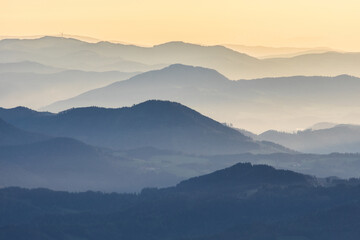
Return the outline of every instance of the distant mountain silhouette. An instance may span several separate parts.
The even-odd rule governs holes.
[[[222,168],[235,164],[239,162],[248,162],[254,164],[265,164],[280,169],[285,169],[305,174],[322,178],[330,176],[334,176],[347,179],[350,178],[358,177],[360,154],[356,153],[342,153],[320,154],[297,153],[297,154],[278,153],[268,154],[250,154],[246,153],[244,154],[220,155],[205,157],[209,162],[214,164],[217,168],[212,168],[214,171],[221,168],[217,163],[227,164],[226,165],[222,165]],[[185,158],[179,156],[179,159]]]
[[[48,66],[34,62],[27,61],[23,61],[23,62],[0,63],[0,71],[1,73],[6,72],[19,72],[38,73],[54,73],[62,71],[64,71],[64,69],[57,68],[49,66]]]
[[[256,142],[233,129],[202,115],[197,112],[178,103],[163,101],[148,101],[130,108],[112,109],[97,108],[95,107],[70,109],[66,111],[56,114],[39,113],[30,118],[15,118],[15,114],[24,115],[20,113],[28,109],[10,110],[4,109],[0,111],[0,117],[6,116],[6,120],[21,128],[49,135],[75,138],[90,144],[117,149],[129,149],[143,147],[150,147],[201,154],[239,153],[246,152],[288,152],[291,151],[275,144],[264,142]]]
[[[206,191],[210,189],[226,190],[230,189],[246,187],[250,186],[251,187],[265,185],[282,185],[286,186],[291,185],[311,185],[316,183],[315,178],[287,170],[276,170],[275,168],[264,165],[253,165],[249,163],[240,163],[225,169],[219,170],[213,173],[206,175],[189,179],[178,184],[176,188],[194,191]]]
[[[297,56],[290,58],[271,58],[263,60],[264,68],[267,69],[267,74],[264,76],[294,76],[298,75],[315,76],[335,76],[345,74],[360,77],[359,73],[355,66],[357,66],[360,62],[360,53],[345,53],[330,51],[332,52],[318,53],[306,54]],[[280,74],[275,75],[277,71]]]
[[[289,58],[272,58],[261,60],[222,46],[204,46],[181,42],[170,42],[150,47],[144,47],[106,42],[91,43],[69,38],[51,37],[43,37],[38,39],[5,39],[0,41],[0,62],[32,61],[61,68],[89,71],[123,71],[127,68],[131,71],[146,71],[177,63],[206,67],[214,69],[232,79],[250,79],[257,78],[302,75],[310,76],[314,75],[333,76],[345,74],[360,76],[360,72],[357,67],[360,60],[360,53],[353,53],[323,52],[324,50],[305,52],[306,54]]]
[[[268,141],[275,142],[284,146],[304,152],[315,153],[329,153],[333,152],[352,153],[360,153],[360,126],[356,125],[339,124],[329,128],[324,128],[312,130],[313,129],[308,129],[303,131],[299,131],[295,133],[278,132],[273,130],[265,132],[257,136],[255,139]]]
[[[0,119],[0,146],[7,145],[18,145],[32,143],[42,141],[47,139],[49,138],[45,136],[40,134],[32,133],[25,131],[23,131],[5,122],[4,120]]]
[[[218,92],[222,95],[224,90],[230,90],[234,83],[230,81],[214,70],[176,64],[160,70],[143,73],[123,82],[117,82],[109,86],[84,93],[79,96],[69,100],[61,101],[45,108],[54,111],[64,110],[72,107],[93,106],[101,106],[114,107],[130,105],[142,102],[151,99],[157,99],[177,101],[186,104],[195,105],[194,100],[199,101],[205,105],[217,104],[217,97],[221,102],[222,98],[228,99],[228,96],[218,96]]]
[[[126,194],[94,192],[90,191],[73,193],[52,191],[48,189],[25,189],[13,187],[0,189],[0,205],[5,207],[0,208],[0,238],[9,240],[30,239],[88,239],[92,240],[101,239],[113,240],[120,239],[147,240],[151,239],[166,240],[210,240],[227,239],[262,240],[297,239],[336,240],[340,239],[357,240],[360,232],[358,226],[360,210],[359,198],[360,194],[360,179],[340,180],[330,186],[319,186],[315,178],[289,171],[279,170],[263,165],[238,164],[232,167],[207,175],[187,180],[174,187],[158,189],[154,188],[145,188],[138,194]]]
[[[320,122],[315,124],[314,124],[305,130],[315,130],[328,129],[336,126],[337,125],[339,124],[328,122]]]
[[[262,132],[271,129],[291,129],[304,128],[316,122],[325,121],[341,122],[339,121],[355,122],[360,121],[360,116],[354,112],[354,108],[360,108],[357,100],[360,89],[360,80],[354,77],[343,75],[335,77],[304,77],[300,76],[279,78],[267,78],[263,79],[231,81],[214,70],[177,64],[160,70],[152,71],[141,74],[122,82],[117,82],[106,87],[89,91],[73,98],[55,103],[42,109],[49,111],[61,111],[73,107],[99,106],[104,107],[121,107],[139,103],[151,99],[159,99],[179,102],[197,110],[220,122],[229,122],[236,126],[252,131]],[[330,115],[334,110],[340,114]],[[328,115],[333,116],[330,120]]]
[[[53,66],[70,69],[76,69],[88,71],[102,71],[106,70],[123,71],[123,66],[119,63],[124,62],[127,66],[129,62],[143,64],[140,69],[131,69],[135,71],[144,71],[143,66],[148,65],[147,70],[153,65],[152,69],[159,69],[158,65],[181,63],[196,65],[204,65],[208,67],[213,67],[217,66],[223,69],[234,69],[240,62],[248,66],[248,62],[256,62],[259,60],[226,48],[221,46],[206,47],[198,45],[179,42],[172,42],[155,46],[151,48],[140,47],[131,45],[116,44],[108,42],[89,43],[80,41],[75,39],[50,37],[44,37],[39,39],[28,39],[24,40],[6,39],[0,41],[0,51],[2,54],[0,61],[15,61],[24,60],[33,61],[50,64]],[[109,69],[109,65],[114,67]]]
[[[26,63],[0,64],[0,102],[2,107],[12,107],[26,104],[27,107],[39,108],[47,105],[52,102],[75,96],[81,93],[95,88],[102,87],[114,82],[126,79],[137,74],[138,73],[106,72],[88,72],[71,70],[63,71],[59,71],[52,73],[35,73],[40,71],[35,69],[33,65],[37,63]],[[1,71],[2,66],[4,67],[4,72]],[[33,70],[29,72],[25,70]],[[46,69],[48,67],[42,66]]]
[[[333,49],[329,48],[322,47],[314,48],[306,48],[284,47],[278,47],[256,46],[249,46],[237,44],[224,44],[224,46],[233,50],[247,54],[251,56],[264,59],[265,58],[277,58],[281,57],[284,58],[288,58],[306,54],[318,53],[322,53],[331,51],[335,51]]]
[[[53,113],[47,112],[38,112],[34,110],[24,107],[18,107],[10,109],[0,108],[0,114],[2,119],[9,123],[16,125],[21,122],[26,121],[30,119],[35,119],[54,115]]]
[[[0,178],[1,186],[18,186],[31,188],[40,187],[45,187],[58,190],[79,191],[93,190],[106,191],[132,192],[139,191],[145,187],[152,187],[167,186],[178,183],[182,178],[171,174],[161,170],[155,172],[147,169],[134,161],[133,159],[120,157],[109,150],[91,146],[70,138],[51,138],[47,140],[30,143],[24,137],[23,145],[19,145],[20,141],[15,145],[9,146],[11,142],[17,135],[13,134],[9,141],[9,144],[2,144],[3,140],[1,135],[0,154]]]
[[[70,136],[101,145],[124,148],[134,143],[133,139],[138,139],[137,145],[141,148],[116,151],[91,146],[70,138],[48,137],[18,129],[3,121],[0,125],[0,181],[2,186],[45,187],[61,190],[79,191],[88,189],[106,191],[138,191],[144,187],[156,187],[173,185],[186,178],[208,173],[241,162],[250,162],[254,164],[267,164],[278,168],[295,170],[304,173],[322,177],[330,175],[348,178],[358,176],[360,155],[356,154],[336,154],[324,155],[284,153],[264,154],[228,154],[246,151],[255,152],[285,152],[290,151],[272,143],[252,141],[234,130],[201,115],[177,103],[150,101],[130,108],[118,109],[84,108],[74,109],[58,114],[38,112],[22,107],[11,109],[0,109],[0,115],[19,127],[43,132],[53,136]],[[249,186],[253,183],[260,184],[266,183],[280,184],[283,176],[289,185],[293,178],[287,178],[287,172],[277,171],[281,175],[271,174],[275,170],[269,167],[252,167],[240,164],[229,170],[217,172],[214,176],[220,176],[214,182],[206,177],[208,184],[216,188],[216,182],[237,179],[234,184]],[[160,146],[170,147],[177,150],[156,149]],[[203,155],[181,153],[185,150]],[[221,153],[225,155],[206,156],[206,154]],[[238,175],[229,173],[233,171],[242,173]],[[255,169],[261,176],[252,174]],[[190,143],[195,150],[189,147]],[[114,143],[108,141],[112,138]],[[164,145],[165,140],[169,143]],[[185,146],[184,141],[189,143]]]

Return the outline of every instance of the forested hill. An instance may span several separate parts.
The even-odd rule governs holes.
[[[179,240],[242,239],[246,240],[261,239],[273,240],[284,239],[329,240],[346,239],[353,240],[358,239],[360,231],[357,226],[360,219],[360,188],[358,180],[340,180],[328,183],[328,187],[320,187],[314,178],[289,171],[277,170],[271,167],[246,164],[238,164],[232,167],[204,176],[185,181],[174,187],[162,189],[145,189],[139,194],[108,194],[97,192],[71,193],[65,192],[56,192],[44,189],[31,190],[16,188],[5,188],[0,191],[0,239],[14,240],[31,239],[75,239],[106,239],[110,240],[121,239],[146,240],[150,239],[171,240]]]

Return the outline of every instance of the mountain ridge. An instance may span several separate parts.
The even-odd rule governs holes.
[[[345,153],[350,152],[354,153],[359,152],[360,142],[360,125],[342,124],[336,124],[328,128],[314,129],[308,129],[294,133],[280,132],[274,130],[270,130],[263,133],[254,138],[260,140],[265,140],[282,144],[290,148],[295,149],[299,151],[313,153],[323,153],[340,152]]]
[[[311,186],[317,182],[314,177],[307,175],[301,174],[288,170],[282,170],[276,169],[267,165],[254,165],[250,163],[238,163],[230,167],[219,170],[209,174],[188,179],[177,184],[176,188],[194,191],[203,191],[210,188],[217,188],[222,189],[235,188],[239,185],[261,186],[262,185],[281,185],[285,186],[294,185],[304,185]]]
[[[244,128],[250,131],[261,132],[271,129],[295,129],[307,127],[315,122],[327,121],[338,122],[353,122],[360,121],[360,117],[354,113],[354,109],[360,108],[357,99],[358,91],[360,91],[360,82],[358,78],[347,75],[340,75],[336,77],[308,77],[302,76],[275,78],[265,78],[250,80],[243,80],[233,81],[228,79],[219,72],[206,68],[175,64],[160,70],[156,70],[144,73],[127,80],[105,87],[89,91],[70,99],[59,101],[41,109],[56,112],[73,107],[97,106],[104,107],[119,107],[132,105],[152,99],[168,100],[178,102],[195,109],[218,121],[231,123],[238,128]],[[330,108],[340,113],[336,115],[331,115]]]
[[[46,136],[41,134],[33,133],[21,130],[6,122],[0,118],[0,146],[9,145],[17,145],[33,143],[43,141],[48,139],[49,137]]]
[[[240,238],[245,240],[264,239],[270,240],[285,239],[321,239],[336,240],[345,236],[350,240],[356,240],[358,236],[359,202],[354,200],[360,197],[359,179],[348,180],[340,180],[333,185],[325,187],[314,184],[313,178],[296,172],[279,170],[263,165],[254,165],[243,163],[207,175],[189,179],[173,187],[165,188],[145,188],[138,194],[125,194],[94,192],[90,191],[78,193],[61,192],[42,189],[5,188],[0,190],[0,203],[9,207],[0,209],[1,216],[8,216],[0,219],[0,237],[11,240],[43,237],[52,240],[64,235],[73,239],[92,239],[105,238],[111,240],[122,238],[138,240],[152,239],[167,240],[183,239],[189,240],[236,239]],[[271,183],[271,176],[275,177]]]
[[[120,81],[136,75],[138,73],[110,71],[102,72],[91,72],[70,69],[49,73],[27,72],[0,72],[0,102],[2,103],[2,107],[12,107],[25,104],[29,107],[36,108],[42,107],[52,102],[66,98],[75,96],[85,91],[100,87],[105,86],[116,81]]]
[[[72,137],[88,143],[94,145],[119,149],[127,149],[143,147],[155,147],[160,149],[164,149],[194,153],[205,153],[209,154],[229,152],[238,153],[246,151],[254,152],[261,151],[271,151],[269,152],[283,151],[288,152],[289,150],[275,144],[263,142],[255,142],[237,131],[211,119],[201,114],[190,108],[175,102],[155,100],[150,100],[130,107],[126,107],[117,109],[109,109],[97,107],[79,108],[75,108],[55,114],[49,114],[37,113],[38,117],[31,117],[27,119],[14,117],[12,118],[10,114],[12,110],[7,111],[3,109],[0,113],[0,117],[6,115],[15,124],[21,128],[54,136]]]
[[[2,55],[0,61],[34,61],[56,67],[83,70],[103,71],[108,70],[123,70],[130,62],[134,63],[132,71],[140,71],[157,69],[161,66],[177,63],[200,66],[214,69],[232,79],[251,79],[272,76],[276,77],[283,76],[306,75],[323,75],[332,76],[346,74],[360,76],[356,63],[360,62],[360,53],[341,53],[337,52],[335,56],[325,52],[320,54],[312,53],[301,55],[306,57],[280,58],[270,58],[262,60],[220,45],[209,46],[180,42],[171,42],[149,47],[144,47],[106,42],[90,43],[74,39],[50,37],[45,37],[40,39],[10,40],[0,40],[0,49]],[[123,60],[125,65],[120,64]]]

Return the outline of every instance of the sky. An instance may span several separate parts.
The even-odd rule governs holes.
[[[117,41],[142,45],[152,45],[172,41],[183,41],[208,45],[219,44],[237,44],[270,46],[279,47],[283,46],[300,47],[329,47],[349,51],[360,51],[360,1],[355,0],[220,0],[127,0],[0,0],[0,36],[55,35],[61,33],[88,36],[104,40]]]

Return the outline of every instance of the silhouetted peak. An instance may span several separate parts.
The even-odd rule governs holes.
[[[314,130],[327,129],[335,127],[337,125],[336,123],[328,122],[321,122],[314,124],[307,129]]]
[[[7,108],[1,108],[0,106],[0,111],[6,111],[10,113],[25,114],[23,115],[30,114],[45,113],[46,115],[46,113],[50,114],[52,113],[46,112],[38,112],[29,108],[23,106],[19,106],[17,107],[11,108],[5,109]]]
[[[193,51],[191,50],[197,51],[201,51],[197,53],[205,52],[203,53],[209,53],[204,51],[210,51],[210,52],[221,55],[223,53],[229,54],[232,56],[241,56],[246,58],[249,59],[257,61],[258,59],[243,53],[238,52],[224,46],[220,45],[209,45],[211,46],[196,44],[183,42],[181,41],[172,41],[170,42],[164,43],[159,45],[155,45],[154,48],[164,49],[168,50],[179,49],[186,51]]]
[[[149,100],[144,102],[134,105],[130,107],[114,108],[90,107],[74,108],[63,111],[57,114],[60,115],[70,115],[74,116],[77,115],[81,115],[91,117],[91,116],[100,118],[105,116],[104,114],[116,115],[121,113],[128,112],[148,114],[150,118],[155,118],[159,117],[155,114],[163,113],[167,115],[171,115],[177,112],[180,114],[185,112],[190,113],[197,115],[201,115],[193,110],[179,103],[175,102],[159,100]]]
[[[91,115],[98,116],[100,117],[102,113],[119,110],[120,108],[115,109],[111,108],[106,108],[94,106],[90,106],[92,107],[86,107],[72,108],[62,111],[57,114],[57,116],[67,115],[71,115],[75,116],[76,115],[83,116],[87,116]]]
[[[151,113],[157,113],[162,112],[168,115],[175,114],[192,113],[190,114],[196,115],[200,115],[199,113],[179,103],[175,102],[159,100],[148,100],[148,101],[135,105],[131,107],[131,110],[136,111],[143,111]]]
[[[206,175],[189,179],[180,183],[178,187],[189,189],[207,188],[210,187],[222,188],[242,186],[251,185],[281,185],[304,184],[310,184],[309,180],[313,178],[309,176],[287,170],[278,170],[270,166],[266,165],[253,165],[249,163],[239,163],[231,167]]]
[[[170,101],[158,100],[149,100],[132,106],[132,108],[137,108],[159,106],[174,107],[178,107],[187,108],[187,107],[179,103]]]
[[[337,76],[334,78],[347,79],[359,79],[357,77],[350,75],[346,74],[342,74]]]
[[[67,42],[82,43],[86,43],[86,42],[73,38],[69,37],[53,36],[46,36],[36,39],[33,40],[37,40],[49,42]]]
[[[275,134],[281,134],[279,133],[283,134],[286,134],[286,132],[282,132],[275,130],[271,130],[273,129],[269,130],[268,130],[260,134],[259,135],[259,136],[263,136]]]
[[[171,75],[172,80],[173,79],[181,79],[184,81],[191,78],[192,79],[196,81],[231,81],[223,75],[218,72],[218,71],[211,69],[198,66],[193,66],[181,64],[173,64],[166,67],[164,68],[159,70],[155,70],[141,75],[146,76],[149,74],[156,74],[159,76],[163,75],[169,79],[166,80],[171,80],[168,75]]]
[[[200,45],[189,43],[188,43],[181,41],[169,41],[171,42],[162,43],[164,44],[154,45],[154,48],[158,48],[171,47],[193,47],[200,46]]]
[[[1,108],[0,106],[0,110],[1,118],[7,122],[12,123],[15,121],[22,119],[26,119],[38,116],[46,116],[53,115],[53,113],[47,112],[38,112],[33,110],[26,107],[18,106],[20,107],[10,108],[11,109]]]
[[[176,64],[172,64],[167,67],[166,67],[162,69],[157,71],[166,70],[174,70],[191,71],[198,70],[203,71],[218,72],[215,70],[198,66],[194,66],[188,65],[178,63]]]
[[[1,110],[3,111],[12,112],[10,113],[26,114],[36,113],[37,112],[29,108],[21,106],[17,106],[19,107],[10,108],[6,109],[7,108],[0,108],[0,112]]]

